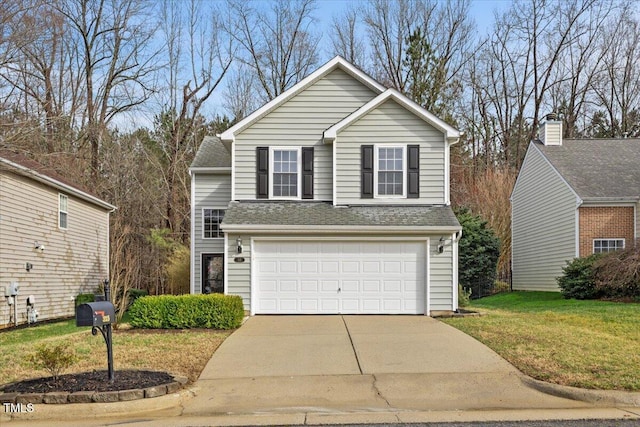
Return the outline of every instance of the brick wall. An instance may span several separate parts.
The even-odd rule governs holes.
[[[618,238],[625,238],[625,247],[629,247],[634,244],[634,207],[579,207],[579,225],[580,229],[579,250],[580,256],[587,256],[593,253],[593,239]]]

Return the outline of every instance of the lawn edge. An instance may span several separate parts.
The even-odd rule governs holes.
[[[520,378],[524,385],[543,393],[563,398],[590,403],[599,406],[607,407],[610,406],[627,406],[640,407],[640,392],[625,391],[619,390],[595,390],[561,385],[547,382],[535,379],[525,374],[518,370]]]

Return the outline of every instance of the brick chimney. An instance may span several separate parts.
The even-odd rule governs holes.
[[[558,120],[556,114],[552,113],[546,116],[544,121],[540,124],[538,133],[538,137],[541,142],[546,146],[562,146],[562,136],[563,132],[562,127],[562,121]]]

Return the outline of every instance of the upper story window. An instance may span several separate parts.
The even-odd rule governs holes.
[[[593,253],[602,253],[611,252],[624,249],[625,245],[625,239],[593,239]]]
[[[376,169],[374,175],[376,182],[374,185],[376,192],[375,197],[406,197],[406,189],[405,185],[406,179],[406,146],[387,146],[381,145],[375,147],[375,161]]]
[[[59,194],[59,199],[58,220],[58,224],[60,229],[68,229],[68,196],[63,194]]]
[[[381,144],[377,145],[361,145],[361,172],[360,176],[361,182],[361,198],[365,199],[372,198],[420,198],[420,145],[398,145]]]
[[[218,238],[223,238],[224,234],[220,226],[224,216],[224,209],[219,209],[203,208],[203,238],[207,239]]]
[[[299,147],[294,148],[271,148],[271,165],[270,169],[271,173],[271,198],[296,199],[300,198],[300,181],[301,151]]]

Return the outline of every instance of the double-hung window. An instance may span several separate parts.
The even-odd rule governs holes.
[[[376,167],[374,178],[375,197],[406,197],[406,146],[397,146],[377,145],[374,152],[375,154],[374,163]]]
[[[224,216],[224,209],[219,209],[203,208],[203,239],[223,238],[224,234],[220,226]]]
[[[60,229],[68,229],[68,196],[63,194],[59,194],[59,198],[58,221],[58,225]]]
[[[624,249],[625,245],[625,239],[593,239],[593,253],[602,253],[611,252]]]
[[[272,147],[270,155],[271,166],[269,169],[271,174],[270,181],[271,185],[270,192],[271,190],[270,198],[281,199],[300,199],[300,181],[301,151],[299,147]]]

